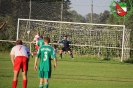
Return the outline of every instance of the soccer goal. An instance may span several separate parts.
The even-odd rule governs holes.
[[[130,31],[128,31],[125,27],[125,25],[120,25],[102,24],[85,23],[69,22],[54,21],[44,20],[26,19],[18,19],[17,30],[17,39],[21,39],[24,41],[32,41],[37,31],[39,31],[41,35],[50,37],[51,41],[51,45],[56,44],[58,45],[58,49],[61,45],[57,42],[65,35],[67,35],[69,40],[71,41],[71,46],[72,50],[75,55],[84,55],[95,56],[99,58],[110,59],[119,59],[122,61],[128,59],[130,56]],[[33,50],[31,47],[31,51]]]

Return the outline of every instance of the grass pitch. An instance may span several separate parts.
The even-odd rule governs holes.
[[[133,88],[133,64],[126,63],[122,63],[118,61],[114,61],[112,60],[108,61],[88,58],[85,56],[75,56],[74,60],[71,60],[70,56],[68,55],[64,55],[63,53],[63,59],[59,59],[57,56],[57,68],[55,71],[53,68],[52,72],[52,76],[50,80],[49,81],[49,88]],[[12,65],[10,60],[9,53],[0,53],[0,88],[11,88],[11,86],[13,75]],[[28,76],[28,88],[38,88],[39,84],[38,71],[36,71],[33,69],[34,63],[34,58],[30,58]],[[20,72],[19,76],[18,87],[16,88],[22,88],[22,79],[21,72]],[[53,61],[52,62],[53,64]]]

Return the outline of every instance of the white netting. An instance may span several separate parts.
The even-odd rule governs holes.
[[[42,20],[24,19],[18,19],[17,35],[17,39],[19,38],[23,40],[24,41],[32,41],[37,31],[40,31],[41,35],[50,37],[51,39],[51,44],[58,44],[57,42],[65,35],[67,35],[70,41],[72,42],[71,47],[73,51],[74,54],[81,55],[92,55],[109,59],[110,58],[121,58],[121,60],[129,58],[129,47],[130,47],[129,43],[130,35],[130,31],[126,30],[124,25],[119,25],[101,24],[83,23],[68,22],[52,21]]]

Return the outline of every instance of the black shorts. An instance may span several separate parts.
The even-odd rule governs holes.
[[[69,48],[64,47],[63,46],[62,51],[70,51],[72,50],[68,47]]]

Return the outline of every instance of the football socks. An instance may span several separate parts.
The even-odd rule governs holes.
[[[12,84],[12,88],[16,88],[17,84],[17,80],[15,81],[13,81]]]
[[[23,80],[23,88],[27,88],[27,80]]]
[[[44,88],[48,88],[48,84],[44,84]]]

